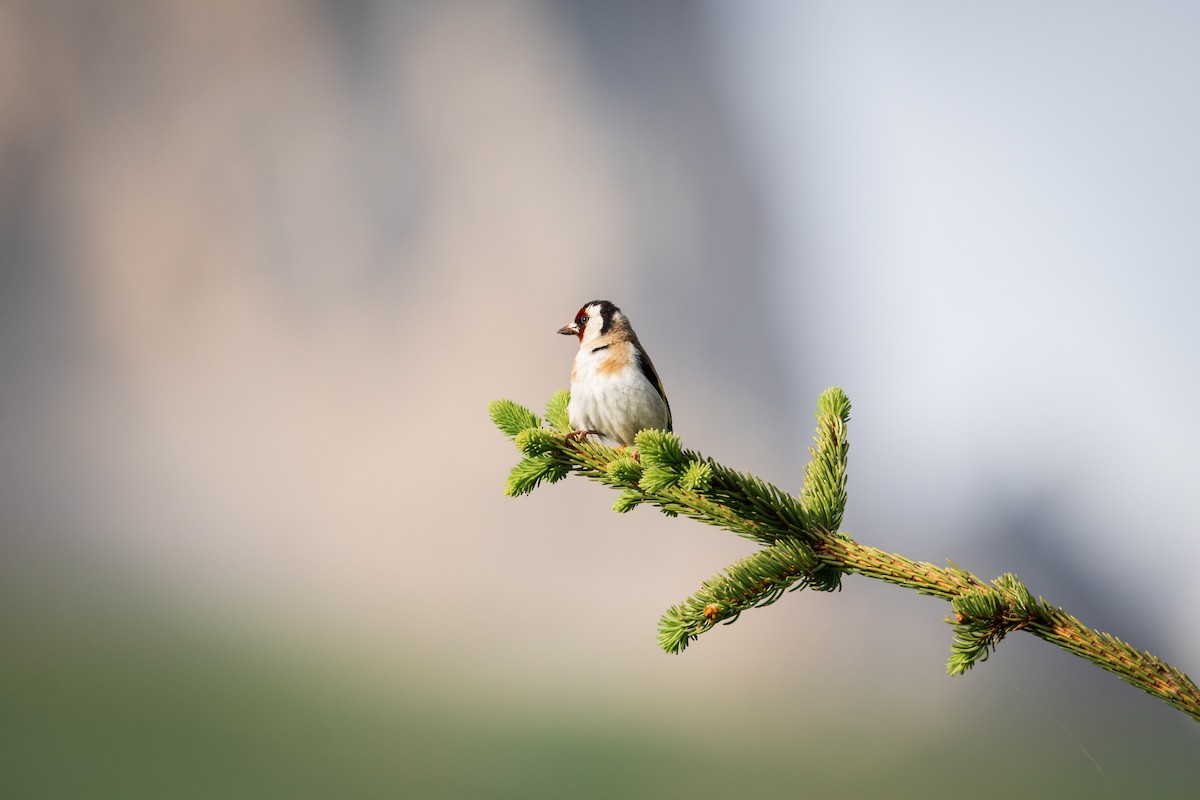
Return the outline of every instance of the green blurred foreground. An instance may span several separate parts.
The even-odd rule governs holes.
[[[1087,757],[1058,725],[1025,707],[1010,719],[967,718],[957,722],[960,735],[913,742],[895,716],[809,719],[763,707],[760,730],[737,730],[716,718],[709,729],[662,718],[664,714],[610,711],[594,698],[563,706],[486,691],[487,657],[454,668],[465,684],[462,692],[433,665],[431,654],[415,654],[411,662],[431,664],[425,673],[369,680],[348,667],[332,668],[313,652],[307,658],[221,627],[173,617],[156,606],[81,578],[20,569],[10,558],[0,569],[0,633],[5,641],[0,667],[0,796],[7,798],[95,798],[700,797],[792,796],[921,798],[959,796],[967,786],[972,797],[1096,797],[1135,792],[1144,797],[1194,797],[1194,737],[1179,737],[1180,731],[1112,731],[1112,752],[1093,745]],[[801,682],[779,691],[820,691]],[[1005,763],[1005,753],[1020,752],[1023,762]]]

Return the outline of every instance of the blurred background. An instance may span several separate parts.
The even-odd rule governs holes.
[[[487,402],[504,396],[538,409],[567,382],[574,344],[553,333],[593,297],[621,304],[656,360],[685,445],[789,488],[799,488],[817,393],[840,384],[854,402],[847,530],[862,541],[939,564],[948,558],[986,578],[1012,570],[1038,595],[1194,674],[1200,670],[1200,511],[1192,500],[1200,441],[1200,225],[1200,8],[1185,3],[717,2],[61,2],[6,0],[0,4],[0,790],[7,797],[713,797],[785,792],[823,797],[1195,796],[1196,722],[1081,660],[1020,634],[964,678],[945,677],[950,635],[943,602],[852,576],[839,594],[794,593],[668,657],[654,643],[659,613],[753,546],[725,532],[643,509],[618,517],[612,492],[575,478],[514,501],[501,493],[517,452],[488,422]]]

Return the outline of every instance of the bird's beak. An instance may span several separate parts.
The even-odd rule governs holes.
[[[579,336],[579,328],[573,323],[558,329],[557,334],[566,335]]]

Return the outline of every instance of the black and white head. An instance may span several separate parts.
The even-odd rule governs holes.
[[[572,323],[558,330],[560,334],[577,336],[581,345],[587,345],[607,337],[628,336],[632,330],[626,317],[616,305],[606,300],[596,300],[585,304],[577,313]]]

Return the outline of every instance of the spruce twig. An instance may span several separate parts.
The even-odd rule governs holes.
[[[574,472],[620,491],[613,509],[624,514],[642,504],[654,505],[670,516],[681,515],[726,529],[761,544],[763,548],[704,582],[692,596],[665,612],[659,624],[659,645],[676,654],[719,623],[732,623],[746,610],[775,603],[786,591],[807,588],[819,591],[839,590],[843,573],[859,574],[950,601],[953,615],[945,620],[955,628],[947,672],[959,676],[987,657],[1010,632],[1025,631],[1086,659],[1200,721],[1200,691],[1185,673],[1110,635],[1090,629],[1068,613],[1031,594],[1015,575],[1005,574],[988,583],[950,562],[948,568],[913,560],[853,541],[839,530],[846,501],[848,397],[835,386],[819,396],[815,413],[817,426],[803,485],[797,496],[682,447],[679,437],[659,430],[643,430],[636,438],[637,457],[593,440],[572,438],[566,412],[569,393],[561,390],[550,399],[545,416],[548,427],[533,412],[509,400],[497,400],[489,406],[492,420],[524,455],[509,475],[505,493],[514,496],[531,493],[542,481],[553,483]]]

